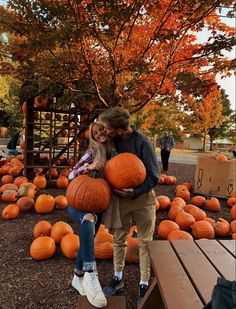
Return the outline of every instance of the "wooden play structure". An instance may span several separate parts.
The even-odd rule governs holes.
[[[41,170],[43,174],[48,173],[49,180],[51,180],[51,169],[56,168],[59,170],[73,166],[77,161],[80,155],[88,145],[88,127],[91,122],[96,119],[99,114],[102,110],[91,108],[81,108],[79,105],[71,104],[66,108],[62,108],[58,107],[56,98],[50,99],[46,101],[39,96],[34,98],[30,98],[23,103],[22,108],[24,115],[25,113],[23,136],[21,144],[21,149],[24,154],[25,174],[28,179],[33,179],[37,170]]]

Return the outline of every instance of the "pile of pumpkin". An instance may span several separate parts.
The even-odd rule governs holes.
[[[208,216],[207,215],[203,208],[215,213],[219,211],[221,207],[219,200],[215,197],[207,198],[199,195],[195,196],[191,199],[190,191],[187,189],[186,185],[178,185],[176,188],[176,197],[171,201],[168,196],[162,195],[156,197],[156,206],[157,210],[168,210],[168,220],[162,220],[157,228],[157,233],[160,238],[169,240],[178,239],[199,239],[203,238],[208,239],[212,239],[215,237],[227,237],[232,233],[232,239],[236,239],[236,192],[233,192],[231,196],[227,200],[227,205],[230,209],[231,221],[230,223],[223,218],[218,218],[216,221]]]
[[[80,241],[79,236],[75,234],[71,226],[67,223],[63,221],[59,221],[51,225],[47,220],[41,220],[34,226],[33,231],[33,235],[34,239],[30,246],[30,254],[33,259],[38,260],[43,260],[47,259],[55,255],[57,249],[57,245],[59,245],[62,253],[69,259],[75,259],[77,255],[80,245]],[[94,242],[95,257],[98,259],[111,259],[113,256],[113,237],[105,227],[105,226],[101,224],[97,233],[95,237]],[[137,227],[133,226],[130,230],[128,237],[127,244],[127,248],[126,261],[132,263],[138,263],[138,241],[136,237],[133,237],[133,233]]]
[[[175,176],[171,175],[161,174],[159,179],[158,183],[162,185],[173,185],[177,183],[177,178]]]

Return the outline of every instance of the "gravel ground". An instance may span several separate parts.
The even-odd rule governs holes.
[[[6,309],[51,308],[69,309],[76,308],[78,294],[70,285],[73,274],[74,261],[68,259],[63,255],[58,247],[55,255],[50,259],[43,261],[34,261],[29,254],[29,248],[33,238],[32,234],[33,226],[41,219],[47,220],[53,224],[57,221],[63,220],[69,223],[76,230],[75,224],[69,220],[65,210],[55,210],[51,214],[43,215],[38,215],[34,211],[27,213],[22,213],[15,220],[5,221],[0,217],[0,250],[1,254],[0,273],[0,309]],[[137,264],[127,264],[124,271],[125,287],[124,295],[126,296],[127,308],[132,309],[136,308],[136,296],[139,279],[139,269]],[[194,184],[195,164],[170,163],[170,174],[177,176],[178,183],[189,181]],[[98,260],[98,271],[101,284],[103,286],[109,281],[113,271],[112,260]],[[159,185],[155,188],[157,195],[167,195],[172,199],[175,195],[175,186]],[[225,200],[220,200],[222,207],[221,212],[216,214],[209,214],[209,216],[216,218],[223,217],[229,220],[229,209],[225,205]],[[163,212],[157,211],[157,225],[162,220],[167,218],[167,212]],[[54,195],[65,193],[61,190],[52,188],[45,191]],[[0,203],[0,211],[6,205]],[[154,238],[157,238],[155,233]]]

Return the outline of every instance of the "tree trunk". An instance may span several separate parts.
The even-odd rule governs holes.
[[[203,142],[203,149],[202,149],[204,153],[206,150],[206,141],[207,133],[208,132],[204,131]]]

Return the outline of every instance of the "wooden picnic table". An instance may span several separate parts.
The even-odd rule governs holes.
[[[168,309],[202,309],[204,305],[210,301],[211,297],[212,291],[217,282],[217,277],[222,277],[229,280],[235,280],[236,276],[236,240],[210,240],[202,239],[200,240],[175,240],[170,242],[165,240],[156,240],[148,242],[148,249],[150,254],[151,264],[155,277],[151,285],[144,298],[137,309]]]

